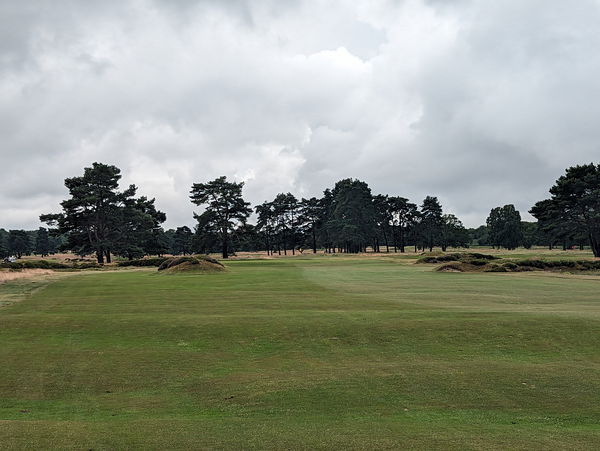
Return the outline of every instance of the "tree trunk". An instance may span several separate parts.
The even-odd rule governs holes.
[[[403,228],[401,226],[400,231],[400,252],[403,253],[405,252],[405,233]],[[416,244],[415,246],[415,253],[416,251]]]
[[[590,243],[594,257],[600,257],[600,241],[597,237],[590,233],[589,235]]]
[[[97,260],[98,264],[104,264],[104,256],[103,251],[99,250],[96,253]]]
[[[313,247],[313,253],[315,254],[317,253],[316,244],[316,234],[314,229],[313,227],[312,233],[313,243],[312,249]]]
[[[228,254],[228,242],[226,233],[223,237],[222,235],[222,257],[225,259],[227,259],[229,255]]]
[[[111,254],[109,249],[105,251],[106,259],[106,263],[109,264],[111,263]]]

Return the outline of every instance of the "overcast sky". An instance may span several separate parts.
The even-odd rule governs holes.
[[[63,178],[81,174],[94,160],[120,166],[124,184],[134,183],[168,215],[167,227],[193,223],[189,185],[224,175],[246,183],[245,195],[253,204],[272,199],[278,192],[291,192],[299,196],[316,196],[342,178],[353,177],[367,181],[374,192],[405,196],[418,203],[427,195],[439,196],[445,211],[457,214],[468,227],[483,223],[491,208],[513,202],[524,214],[535,201],[547,197],[547,190],[568,165],[600,161],[600,0],[529,0],[251,1],[235,0],[35,1],[0,0],[0,228],[38,228],[38,214],[59,211],[59,202],[66,197]]]

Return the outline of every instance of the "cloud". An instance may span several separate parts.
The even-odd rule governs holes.
[[[600,8],[596,1],[583,0],[572,6],[556,1],[359,1],[190,1],[162,2],[154,1],[40,2],[0,2],[0,150],[2,181],[0,192],[0,226],[34,228],[39,214],[56,210],[66,194],[62,182],[96,160],[118,165],[124,173],[123,183],[138,183],[141,194],[157,198],[157,205],[168,214],[168,227],[192,223],[193,206],[187,198],[191,184],[224,175],[246,182],[246,198],[256,204],[288,190],[303,196],[316,195],[342,177],[358,177],[368,182],[374,191],[406,196],[419,203],[427,194],[439,195],[445,208],[473,226],[483,222],[492,207],[513,202],[523,213],[540,198],[567,166],[597,159],[599,94],[598,23]]]

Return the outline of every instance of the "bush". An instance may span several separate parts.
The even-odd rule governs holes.
[[[162,263],[170,259],[166,257],[153,257],[149,258],[145,258],[125,261],[122,261],[117,264],[120,267],[134,266],[135,267],[160,267]]]
[[[522,261],[517,261],[516,264],[520,267],[525,267],[541,269],[545,269],[547,266],[546,262],[545,262],[541,260],[524,260]]]
[[[75,263],[73,264],[73,268],[76,269],[93,269],[102,267],[96,262],[91,262],[87,261],[89,262]]]
[[[454,261],[472,264],[478,266],[483,266],[489,262],[487,261],[499,259],[495,256],[477,253],[448,253],[450,254],[436,255],[438,256],[428,255],[424,256],[417,260],[417,263],[433,263],[431,264],[439,263],[452,262]]]
[[[208,263],[215,266],[219,268],[225,268],[224,265],[217,260],[213,258],[206,256],[186,256],[182,257],[178,257],[166,259],[158,268],[158,271],[163,271],[184,264],[188,266],[195,265],[200,265]]]
[[[71,267],[65,264],[53,261],[43,260],[25,260],[9,263],[4,263],[0,265],[0,267],[4,268],[15,269],[68,269]]]
[[[169,258],[164,261],[158,266],[158,270],[161,271],[181,264],[185,262],[196,263],[198,262],[196,258],[189,256],[191,257],[184,257],[186,256],[182,257]]]
[[[496,264],[491,264],[486,268],[485,268],[484,272],[508,272],[508,270],[505,266]]]
[[[452,262],[442,265],[436,269],[436,271],[441,272],[468,272],[471,270],[466,266],[469,266],[459,262]]]

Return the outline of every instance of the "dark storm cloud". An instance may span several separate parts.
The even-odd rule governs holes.
[[[94,160],[121,166],[125,183],[136,183],[168,213],[170,226],[192,222],[188,193],[191,183],[224,174],[245,182],[248,199],[259,203],[282,191],[315,196],[342,177],[358,177],[369,182],[374,191],[407,196],[418,203],[427,194],[439,195],[445,207],[473,226],[483,222],[490,208],[512,202],[523,212],[543,196],[566,166],[598,159],[600,93],[598,49],[600,9],[596,1],[477,1],[271,1],[57,1],[17,2],[0,0],[0,120],[2,184],[0,191],[0,227],[36,227],[38,214],[56,210],[65,194],[62,179],[78,174]]]

